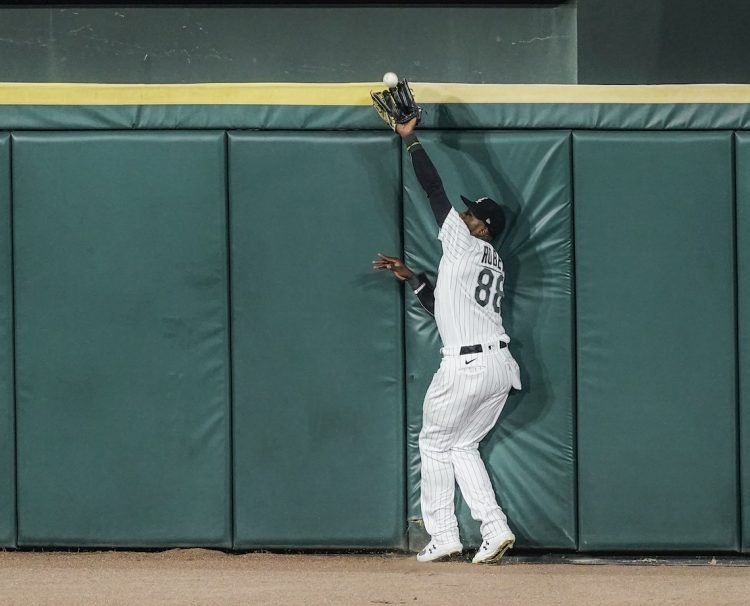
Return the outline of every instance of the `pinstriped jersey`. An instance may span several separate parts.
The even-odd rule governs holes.
[[[501,314],[501,302],[503,295],[504,273],[502,260],[490,244],[471,235],[468,228],[455,209],[451,209],[440,230],[438,237],[442,243],[443,253],[439,266],[435,294],[435,318],[444,347],[479,344],[499,339],[506,340]]]

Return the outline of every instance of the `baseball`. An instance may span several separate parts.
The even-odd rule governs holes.
[[[398,82],[398,76],[393,72],[386,72],[383,77],[383,82],[390,88],[395,87]]]

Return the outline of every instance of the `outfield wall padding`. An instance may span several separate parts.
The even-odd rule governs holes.
[[[398,283],[392,277],[375,273],[370,265],[378,252],[400,252],[400,172],[398,143],[390,133],[236,133],[230,133],[230,165],[234,435],[234,477],[235,547],[401,547],[405,546],[403,347],[402,300]]]
[[[231,547],[230,444],[225,157],[224,132],[64,133],[14,133],[13,144],[17,378],[19,545],[150,547],[189,545]]]
[[[0,128],[29,128],[0,137],[0,420],[0,547],[59,547],[384,548],[423,548],[417,442],[424,394],[438,362],[440,344],[434,321],[394,278],[370,269],[377,252],[404,256],[409,266],[434,278],[440,253],[437,227],[401,143],[366,106],[251,105],[9,106],[0,101]],[[499,499],[522,548],[589,552],[750,551],[748,400],[748,217],[750,134],[731,130],[750,127],[747,103],[474,103],[426,103],[420,135],[458,209],[460,196],[496,195],[510,205],[511,225],[499,248],[508,273],[503,313],[524,383],[481,448]],[[478,525],[458,498],[460,529],[467,549],[479,543]]]
[[[731,132],[697,133],[633,133],[601,132],[574,134],[578,371],[578,449],[580,548],[584,550],[736,550],[739,545],[733,217],[733,145]]]
[[[495,491],[521,547],[576,549],[576,512],[573,315],[570,135],[566,132],[450,133],[422,133],[419,138],[438,169],[451,202],[459,210],[466,210],[458,195],[475,199],[484,195],[503,201],[510,211],[510,229],[498,244],[506,273],[502,311],[505,328],[511,337],[510,349],[521,368],[524,390],[512,393],[496,427],[480,446]],[[407,288],[406,343],[409,521],[416,533],[421,521],[419,498],[420,465],[418,447],[424,394],[439,363],[440,340],[434,320],[424,311]],[[441,253],[437,226],[425,195],[417,181],[408,154],[404,154],[404,184],[405,258],[414,271],[424,271],[434,280]],[[463,501],[457,497],[459,523],[464,546],[481,543],[477,522],[473,521]]]
[[[738,350],[739,392],[741,499],[741,521],[742,551],[746,553],[750,552],[750,132],[737,132],[736,136],[736,218],[738,290],[737,294],[738,314]]]
[[[15,547],[16,535],[15,455],[15,426],[13,372],[13,303],[12,280],[12,257],[10,155],[11,143],[8,133],[0,133],[0,547]]]
[[[369,130],[388,132],[369,104],[369,89],[377,90],[371,86],[362,91],[361,99],[367,102],[354,105],[318,105],[311,103],[280,105],[250,103],[224,104],[206,104],[78,105],[0,104],[0,129],[90,130],[107,129],[255,129],[288,130]],[[628,101],[632,93],[624,90],[622,102],[555,101],[556,91],[550,90],[550,101],[528,102],[419,102],[424,111],[420,128],[448,130],[489,129],[619,129],[623,130],[750,129],[750,105],[746,100],[748,94],[728,96],[726,103],[714,99],[721,93],[713,94],[709,102],[681,102],[679,90],[662,102]],[[331,100],[343,93],[331,90]],[[605,87],[594,87],[593,95]]]

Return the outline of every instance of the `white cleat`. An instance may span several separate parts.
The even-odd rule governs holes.
[[[507,534],[503,534],[496,538],[492,539],[484,540],[482,544],[471,562],[476,564],[483,563],[487,564],[496,563],[501,559],[507,550],[513,547],[515,540],[515,536],[511,533]]]
[[[463,549],[463,545],[460,543],[455,543],[438,545],[433,541],[431,541],[423,550],[418,553],[417,558],[418,562],[430,562],[439,561],[447,558],[452,555],[461,553]]]

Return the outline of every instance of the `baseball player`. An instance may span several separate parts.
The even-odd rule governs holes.
[[[504,329],[501,314],[504,277],[503,263],[491,243],[503,230],[505,223],[503,210],[496,202],[486,197],[473,201],[461,196],[468,209],[460,214],[452,207],[436,169],[415,134],[417,118],[394,127],[405,144],[418,180],[426,194],[439,228],[439,237],[443,252],[434,289],[424,274],[416,275],[397,258],[381,255],[373,263],[374,269],[388,269],[400,280],[408,282],[424,308],[434,315],[442,342],[442,360],[426,394],[423,407],[423,425],[419,438],[421,462],[421,506],[424,524],[432,539],[416,558],[421,562],[437,561],[463,551],[453,504],[456,480],[474,519],[481,522],[482,544],[473,559],[474,564],[497,562],[516,539],[498,502],[478,450],[479,444],[496,423],[512,388],[521,389],[519,368],[508,348],[509,338]]]

